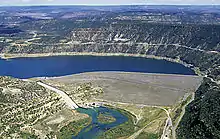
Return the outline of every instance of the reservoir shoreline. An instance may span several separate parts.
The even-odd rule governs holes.
[[[81,73],[85,72],[104,71],[115,71],[132,72],[153,73],[187,75],[196,75],[195,71],[189,67],[174,61],[163,58],[146,57],[142,55],[116,54],[101,54],[97,55],[93,53],[86,54],[84,53],[80,55],[78,53],[74,55],[60,55],[56,56],[50,55],[39,57],[25,57],[21,57],[6,59],[0,59],[0,63],[3,67],[0,73],[0,75],[6,75],[15,77],[23,79],[27,78],[38,77],[53,77],[69,75]]]
[[[63,52],[59,53],[45,53],[27,54],[19,54],[21,53],[15,54],[6,54],[4,53],[0,54],[0,59],[6,59],[6,60],[18,58],[24,58],[28,57],[32,58],[37,57],[43,57],[60,56],[119,56],[132,57],[136,57],[151,58],[153,59],[164,60],[172,62],[181,64],[193,70],[194,71],[196,75],[201,76],[205,76],[206,74],[200,71],[198,67],[193,67],[193,65],[191,64],[189,64],[179,59],[175,59],[164,57],[157,56],[153,55],[135,54],[123,53],[106,53],[88,52]]]

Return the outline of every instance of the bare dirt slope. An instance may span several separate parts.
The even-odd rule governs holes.
[[[102,87],[104,91],[104,94],[98,96],[97,98],[107,100],[121,102],[134,103],[138,104],[153,105],[172,105],[187,93],[195,92],[201,83],[202,77],[197,76],[179,75],[152,74],[140,73],[118,72],[92,72],[88,73],[84,73],[67,76],[61,77],[49,78],[47,79],[58,83],[71,84],[76,85],[81,83],[90,82],[95,85]]]

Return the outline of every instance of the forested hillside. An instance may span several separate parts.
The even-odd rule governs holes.
[[[181,139],[219,139],[220,137],[220,87],[219,85],[213,82],[209,79],[205,78],[203,82],[199,88],[196,92],[195,96],[195,100],[187,106],[185,114],[177,130],[178,138]]]

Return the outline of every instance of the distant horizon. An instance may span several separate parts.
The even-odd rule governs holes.
[[[109,1],[97,0],[1,0],[0,6],[43,6],[48,5],[52,6],[57,5],[63,5],[90,6],[103,6],[130,5],[220,5],[220,0],[113,0]]]
[[[44,7],[43,6],[47,7],[54,6],[86,6],[90,7],[99,6],[107,6],[105,7],[110,6],[220,6],[220,4],[41,4],[37,5],[39,4],[35,4],[31,5],[33,4],[27,5],[29,4],[25,4],[23,5],[0,5],[0,7],[36,7],[40,6]]]

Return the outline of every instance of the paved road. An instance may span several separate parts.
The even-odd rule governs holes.
[[[39,85],[44,87],[50,90],[55,92],[61,96],[62,96],[62,98],[71,109],[74,109],[79,108],[77,104],[64,92],[60,90],[46,84],[41,82],[37,82],[38,85],[39,83]]]

